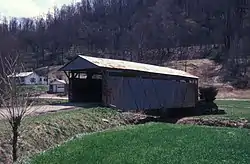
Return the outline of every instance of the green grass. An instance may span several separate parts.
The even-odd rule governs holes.
[[[30,98],[29,101],[30,102],[34,103],[36,105],[56,105],[68,103],[68,100],[53,99],[48,99],[34,98]]]
[[[113,110],[105,108],[86,108],[80,110],[74,111],[70,111],[62,112],[51,114],[44,115],[37,117],[27,118],[24,122],[24,131],[21,137],[20,152],[20,156],[23,157],[27,155],[31,155],[38,152],[46,150],[49,148],[62,143],[65,141],[78,134],[95,132],[116,127],[127,124],[126,119],[123,115]],[[250,120],[250,102],[242,101],[216,101],[221,108],[226,109],[227,114],[223,115],[211,116],[214,117],[226,117],[234,119],[245,118]],[[4,124],[4,122],[0,120],[0,164],[5,163],[10,159],[11,149],[10,145],[8,144],[10,131]],[[182,129],[178,124],[176,127]],[[103,119],[107,119],[109,122],[104,121]],[[166,134],[165,138],[169,136]],[[205,133],[203,137],[207,136]],[[202,131],[198,132],[202,134]],[[171,130],[169,133],[171,134]],[[194,142],[195,140],[191,141]]]
[[[115,164],[149,164],[156,163],[160,164],[164,163],[169,164],[233,164],[247,164],[250,160],[250,131],[240,129],[216,128],[189,126],[162,124],[151,123],[145,125],[133,126],[126,129],[122,129],[114,131],[92,134],[79,139],[73,140],[66,143],[61,146],[34,157],[30,162],[34,164],[80,164],[84,163],[93,164],[106,164],[110,163]]]
[[[220,109],[224,109],[226,111],[226,115],[223,115],[223,117],[227,117],[233,119],[239,119],[244,118],[250,121],[250,101],[239,101],[221,100],[216,101],[216,102]]]
[[[41,93],[49,91],[48,90],[48,86],[46,85],[24,85],[20,86],[21,91],[24,91],[28,93]]]
[[[90,108],[88,109],[82,109],[74,111],[70,111],[60,112],[52,114],[43,115],[38,117],[32,117],[28,118],[23,122],[22,135],[20,139],[20,146],[19,144],[20,152],[20,157],[31,155],[38,152],[43,151],[53,146],[60,144],[69,139],[77,134],[94,132],[103,130],[108,129],[126,124],[121,114],[113,110],[105,108]],[[11,157],[11,146],[8,144],[10,135],[11,133],[9,128],[5,126],[5,122],[0,120],[0,163],[8,163]],[[108,120],[108,122],[102,120],[104,119]]]

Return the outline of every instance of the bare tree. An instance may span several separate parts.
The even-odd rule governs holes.
[[[21,68],[18,61],[19,57],[10,57],[2,58],[0,55],[0,62],[1,70],[0,79],[0,83],[2,87],[0,89],[0,104],[2,104],[2,108],[0,108],[0,119],[4,119],[7,121],[11,128],[12,134],[12,154],[13,162],[17,161],[18,157],[18,141],[20,129],[23,120],[27,115],[31,114],[32,110],[33,103],[29,101],[28,97],[29,99],[30,94],[24,91],[26,90],[21,87],[20,87],[19,83],[21,79],[16,77],[17,73],[21,70]]]

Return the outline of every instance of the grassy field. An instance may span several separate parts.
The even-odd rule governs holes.
[[[154,163],[181,164],[232,164],[248,164],[250,160],[250,134],[249,130],[222,128],[214,128],[164,124],[149,123],[151,124],[128,127],[127,129],[123,129],[88,135],[82,138],[70,141],[57,148],[48,151],[31,159],[31,163],[36,164],[59,164],[78,163],[105,164],[109,163],[116,164],[130,163],[133,164],[150,164]]]
[[[250,101],[239,101],[221,100],[216,101],[216,102],[219,107],[220,108],[225,110],[226,111],[226,115],[223,115],[223,117],[227,117],[233,119],[239,119],[244,118],[250,121]],[[220,114],[219,116],[216,117],[220,117]]]
[[[24,122],[24,129],[20,140],[21,144],[19,145],[20,149],[20,156],[24,156],[46,150],[51,147],[61,143],[80,133],[87,133],[99,131],[127,124],[121,114],[113,110],[105,108],[91,108],[89,109],[84,109],[73,111],[60,112],[52,114],[44,115],[37,117],[27,118]],[[5,122],[0,121],[0,164],[9,162],[11,158],[11,148],[9,142],[10,133],[9,129],[5,126]]]
[[[68,111],[51,114],[44,115],[37,117],[29,118],[24,121],[24,125],[25,129],[21,137],[21,143],[19,147],[21,151],[20,155],[23,156],[35,154],[35,153],[46,150],[51,147],[60,144],[74,136],[78,134],[96,132],[128,124],[128,118],[125,118],[124,115],[113,110],[105,108],[88,108],[75,111]],[[245,118],[250,120],[250,102],[244,101],[216,101],[220,108],[226,109],[227,114],[223,115],[211,116],[214,117],[226,117],[234,119]],[[11,148],[9,142],[9,137],[10,131],[5,126],[3,121],[0,121],[0,164],[5,163],[10,160]]]

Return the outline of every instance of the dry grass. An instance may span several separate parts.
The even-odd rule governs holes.
[[[20,150],[19,155],[22,157],[36,153],[57,145],[69,139],[77,134],[84,133],[94,132],[119,126],[127,124],[128,121],[119,113],[110,109],[104,108],[92,108],[88,109],[84,109],[73,111],[69,111],[54,113],[32,118],[27,118],[24,122],[24,126],[25,128],[20,139],[20,144],[19,146]],[[6,164],[11,162],[10,130],[5,126],[5,121],[0,121],[0,164]]]
[[[233,100],[235,101],[227,100],[217,100],[216,102],[220,109],[224,110],[226,114],[220,115],[207,115],[195,117],[190,117],[181,119],[177,122],[180,124],[204,125],[209,126],[229,127],[241,128],[245,128],[250,129],[250,110],[249,105],[250,107],[250,101],[243,101],[237,100],[239,101]]]
[[[215,85],[223,85],[221,77],[220,78],[221,70],[222,66],[217,64],[213,61],[208,59],[198,59],[196,60],[187,60],[172,62],[168,63],[171,67],[182,70],[186,70],[186,71],[199,77],[199,82],[201,86],[213,83]]]

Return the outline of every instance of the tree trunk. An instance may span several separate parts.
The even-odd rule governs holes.
[[[12,154],[13,162],[16,162],[18,157],[17,153],[18,149],[17,144],[18,146],[18,126],[16,125],[14,125],[12,129],[13,131],[13,136],[12,140],[13,138],[12,143]]]

